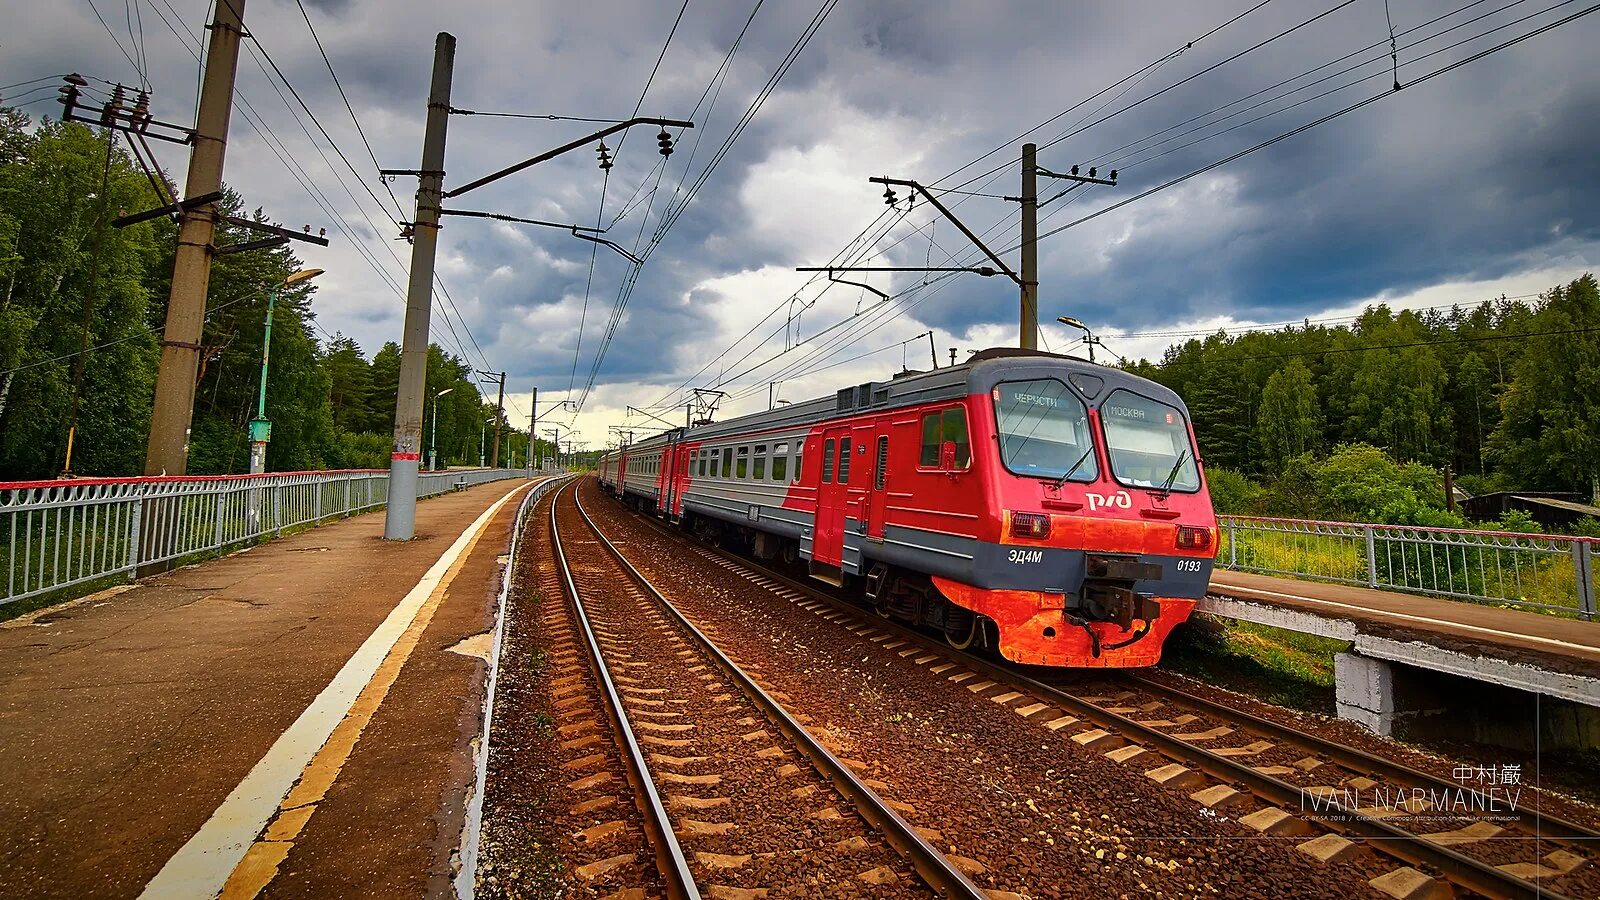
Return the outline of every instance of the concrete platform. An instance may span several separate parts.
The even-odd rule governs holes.
[[[228,880],[231,895],[412,896],[448,891],[451,855],[462,834],[465,794],[474,780],[472,746],[479,733],[485,664],[479,656],[444,651],[489,629],[516,504],[527,481],[484,484],[418,504],[416,540],[402,544],[382,541],[383,513],[362,515],[0,625],[0,802],[0,845],[5,846],[2,895],[38,897],[213,896]]]
[[[1557,701],[1534,715],[1554,717],[1557,742],[1590,747],[1600,731],[1600,624],[1527,611],[1354,587],[1219,570],[1212,575],[1211,594],[1197,604],[1196,613],[1271,626],[1351,643],[1350,649],[1336,658],[1336,688],[1340,715],[1388,735],[1405,720],[1443,715],[1466,700],[1475,708],[1487,705],[1491,695],[1459,695],[1452,689],[1477,684],[1513,693],[1493,693],[1496,707],[1518,704],[1516,692]]]

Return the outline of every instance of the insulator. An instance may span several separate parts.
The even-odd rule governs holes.
[[[63,78],[67,83],[78,87],[83,87],[87,86],[87,81],[84,77],[77,73],[72,73]]]
[[[1089,177],[1096,177],[1097,171],[1097,167],[1090,167],[1089,172]]]
[[[886,186],[884,194],[886,205],[893,206],[897,199],[895,192],[890,188]]]
[[[1070,174],[1075,176],[1079,174],[1079,166],[1075,163],[1070,170]]]
[[[109,125],[117,118],[121,111],[121,107],[124,99],[124,87],[120,83],[115,85],[111,98],[102,109],[100,119],[101,123]]]
[[[670,157],[673,151],[673,147],[672,136],[663,128],[657,135],[660,154],[665,157]]]
[[[1111,180],[1114,181],[1118,178],[1118,173],[1116,169],[1112,169],[1109,174]]]

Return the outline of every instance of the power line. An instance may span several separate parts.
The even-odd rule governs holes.
[[[1089,164],[1111,165],[1133,154],[1128,154],[1111,161],[1106,161],[1108,157],[1210,116],[1236,105],[1245,102],[1328,68],[1383,45],[1384,41],[1378,41],[1341,57],[1280,81],[1275,84],[1196,116],[1157,132],[1124,144],[1114,149],[1084,161]],[[1406,35],[1488,1],[1489,0],[1474,0],[1472,2],[1399,33],[1399,37]],[[1373,61],[1368,60],[1336,74],[1343,74]],[[1493,12],[1499,12],[1526,0],[1513,0],[1513,2]],[[1301,90],[1320,82],[1313,82],[1296,89]]]
[[[379,207],[384,216],[388,215],[381,199],[371,189],[343,152],[321,124],[304,100],[293,86],[286,78],[264,47],[260,44],[259,39],[254,39],[252,47],[252,56],[256,57],[259,50],[259,56],[256,60],[259,69],[261,66],[261,58],[265,59],[279,79],[295,98],[310,119],[351,173],[355,177],[367,194]],[[435,272],[434,281],[450,310],[454,311],[456,319],[466,333],[471,344],[478,351],[479,357],[477,362],[473,363],[469,354],[465,352],[466,343],[461,341],[460,335],[456,330],[455,323],[450,322],[450,316],[445,310],[444,305],[439,305],[437,293],[433,296],[434,304],[438,307],[447,328],[455,338],[457,352],[462,359],[468,362],[471,367],[489,369],[490,365],[484,352],[471,331],[453,298],[439,276]],[[361,208],[361,204],[359,200],[349,189],[341,173],[323,156],[324,161],[356,207],[358,212],[365,218],[375,234],[381,234],[382,230],[377,227]],[[299,118],[282,93],[268,75],[268,82],[278,94],[307,137],[320,156],[323,155],[321,149]],[[385,244],[386,249],[397,265],[404,271],[406,267],[391,247]],[[390,191],[390,197],[399,209],[398,201]],[[262,68],[263,74],[267,74],[265,68]],[[337,75],[333,77],[337,84]],[[374,155],[373,160],[376,165],[376,159]],[[329,68],[332,74],[331,62]],[[356,128],[360,129],[358,121]],[[343,97],[342,86],[340,92]],[[354,120],[353,109],[351,115]],[[320,50],[320,40],[318,44]],[[314,28],[313,35],[315,40]]]
[[[1125,164],[1124,170],[1141,165],[1312,102],[1391,73],[1380,70],[1227,127],[1213,133]],[[1577,0],[1563,0],[1553,5],[1428,52],[1397,65],[1392,71],[1397,72],[1400,67],[1411,66],[1435,56],[1571,4]],[[1384,58],[1386,53],[1329,75],[1295,89],[1244,108],[1206,125],[1198,126],[1146,148],[1150,150],[1183,136],[1209,127],[1342,75]],[[1515,0],[1512,3],[1406,45],[1399,49],[1410,49],[1526,1]],[[1127,153],[1107,165],[1130,158],[1134,153]]]
[[[119,50],[136,72],[141,75],[141,81],[143,81],[143,75],[139,65],[132,54],[123,46],[122,41],[100,13],[93,0],[85,0],[96,18],[100,22]]]
[[[1262,142],[1174,178],[1066,224],[1037,235],[1039,240],[1089,221],[1116,210],[1294,136],[1399,93],[1392,90],[1366,98]],[[1599,9],[1600,5],[1595,5],[1425,74],[1411,81],[1406,87],[1413,87],[1585,16]],[[1015,245],[1004,252],[1016,249]]]
[[[45,76],[5,85],[0,85],[0,91],[10,90],[10,89],[43,82],[53,82],[61,79],[66,76],[60,75],[48,75]]]
[[[1352,4],[1356,0],[1343,0],[1338,4],[1269,37],[1249,46],[1166,87],[1090,123],[1073,128],[1041,144],[1038,149],[1047,149],[1089,128],[1093,127],[1168,93],[1176,89],[1316,22]],[[1006,168],[1020,161],[1020,156],[968,180],[965,185]],[[1179,50],[1154,64],[1158,65],[1184,51]]]
[[[345,228],[340,215],[335,211],[333,201],[321,190],[279,137],[272,130],[244,93],[236,90],[246,122],[328,218],[335,229],[347,238],[360,256],[397,297],[404,298],[404,291],[363,242]],[[189,37],[187,42],[161,10],[152,7],[185,50],[203,67],[198,49],[201,41],[165,0],[164,4]],[[356,208],[376,234],[383,233],[369,217],[336,168],[323,156],[324,162]],[[442,335],[437,336],[440,342],[462,359],[469,359],[443,305],[435,297],[434,302],[455,340],[455,346],[451,346]],[[321,150],[293,109],[257,59],[257,65],[319,154]],[[391,247],[384,245],[392,260],[404,271],[404,265]]]
[[[6,370],[0,371],[0,377],[8,376],[31,369],[75,358],[80,355],[91,353],[148,335],[163,333],[164,327],[147,326],[139,328],[123,337],[84,349],[37,361]],[[258,288],[210,308],[204,315],[208,320],[212,314],[263,293],[266,289]]]
[[[716,169],[751,122],[787,72],[840,0],[825,0],[816,13],[719,148],[697,177],[693,185],[683,197],[663,210],[658,226],[641,258],[647,260]],[[635,266],[619,292],[608,326],[594,360],[585,388],[576,404],[580,410],[589,395],[609,345],[614,336],[642,267],[642,263]]]
[[[298,6],[333,82],[374,165],[375,170],[381,170],[381,166],[344,90],[342,85],[312,23],[302,0],[295,0]],[[386,179],[384,183],[403,219],[404,212],[394,194]]]
[[[363,188],[382,209],[385,204],[371,188],[366,179],[361,175],[323,125],[297,90],[287,78],[255,34],[251,32],[253,50],[259,52],[260,58],[264,59],[305,112],[306,115]],[[402,218],[406,215],[395,199],[396,209]]]
[[[1016,140],[1022,138],[1085,105],[1113,91],[1117,92],[1096,110],[1088,114],[1084,118],[1097,114],[1145,79],[1157,71],[1168,62],[1185,52],[1199,42],[1266,5],[1271,0],[1263,0],[1219,24],[1183,46],[1160,57],[1128,75],[1062,111],[1055,114],[1031,128],[1026,130],[1010,141],[1001,144],[972,160],[933,182],[936,185],[950,178],[985,158],[1010,146]],[[986,188],[999,176],[996,174],[1018,160],[1012,160],[1004,165],[991,169],[956,186],[956,191],[988,175],[988,181],[982,186]],[[926,296],[911,304],[873,327],[873,331],[892,320],[898,317],[906,311],[922,302],[943,289],[942,284]],[[857,342],[864,334],[845,341],[842,345],[836,344],[830,345],[839,349],[819,348],[825,354],[820,358],[824,359],[838,352],[842,347]],[[1017,215],[1018,211],[1013,211],[999,221],[992,225],[984,232],[983,237],[987,238],[989,234]],[[887,247],[873,254],[874,258],[884,255],[910,237],[909,234]],[[1221,65],[1276,39],[1275,37],[1254,46],[1216,65]],[[1174,88],[1189,80],[1200,76],[1218,67],[1215,65],[1207,69],[1190,76],[1177,84],[1170,86],[1167,90]],[[1078,130],[1083,130],[1075,127],[1082,124],[1084,119],[1080,119],[1072,128],[1077,130],[1071,130],[1053,139],[1052,143],[1058,142]],[[925,282],[923,287],[944,280],[937,279],[930,282]],[[964,197],[954,204],[959,205],[964,201]],[[808,358],[819,351],[813,349],[812,354],[808,354]],[[940,247],[941,251],[950,256],[949,252]],[[880,313],[887,313],[888,309],[880,309]],[[1050,214],[1060,211],[1063,207],[1059,207]],[[908,296],[913,292],[908,292],[903,296]],[[807,360],[801,360],[802,366]],[[1302,23],[1297,29],[1307,23]]]
[[[587,311],[591,294],[598,243],[591,245],[591,257],[586,278],[579,328],[573,352],[573,362],[569,376],[568,394],[574,388],[576,371],[581,352],[583,333],[586,327]],[[684,0],[664,41],[657,58],[649,74],[630,118],[637,117],[691,0]],[[602,184],[596,217],[596,229],[601,226],[609,183],[610,168],[606,166],[603,170]],[[618,157],[629,132],[625,129],[618,137],[617,151]],[[608,337],[597,351],[595,364],[597,368],[609,339]],[[583,395],[586,399],[588,392],[587,387]]]
[[[1180,47],[1147,64],[1143,67],[1070,107],[1057,113],[955,169],[933,182],[935,186],[996,153],[1009,148],[1022,139],[1102,95],[1182,54],[1196,44],[1266,5],[1271,0],[1262,0]],[[980,175],[963,183],[968,184],[984,176]],[[1008,166],[1015,162],[1020,161],[1020,157],[1005,164]]]

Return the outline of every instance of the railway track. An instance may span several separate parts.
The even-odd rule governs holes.
[[[1065,731],[1076,744],[1123,764],[1262,835],[1293,841],[1307,856],[1333,862],[1368,848],[1398,864],[1370,880],[1372,887],[1393,897],[1426,897],[1456,889],[1492,898],[1600,896],[1600,831],[1510,804],[1506,795],[1494,795],[1133,675],[1097,679],[1090,690],[1053,678],[1045,680],[949,646],[918,631],[888,621],[840,597],[722,550],[695,544],[693,549],[710,561],[772,593],[903,656],[942,658],[925,670],[960,684],[1050,731]],[[645,517],[644,521],[682,542],[683,536]],[[1443,797],[1459,800],[1442,807],[1434,801]]]
[[[714,631],[692,625],[592,523],[572,488],[564,488],[552,504],[549,523],[555,568],[573,626],[574,643],[584,651],[626,781],[653,864],[638,866],[639,852],[628,848],[631,817],[616,816],[584,830],[594,837],[596,861],[574,867],[581,880],[605,883],[605,890],[640,888],[686,899],[707,896],[749,900],[770,887],[810,885],[827,895],[984,897],[956,864],[938,851],[862,778],[804,728],[805,716],[784,708],[784,694],[762,688],[760,672],[746,671],[715,644]],[[598,728],[574,729],[563,747],[586,767],[606,763]],[[594,810],[621,806],[598,796],[585,801]],[[583,778],[602,788],[612,781],[595,774]],[[613,837],[626,849],[616,853],[602,846]],[[565,654],[565,664],[577,665],[577,655]]]

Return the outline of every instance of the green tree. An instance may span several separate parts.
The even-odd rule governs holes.
[[[173,236],[170,224],[160,220],[120,229],[108,228],[108,219],[122,209],[143,209],[156,203],[148,180],[119,146],[108,149],[106,138],[81,125],[43,121],[34,128],[27,117],[13,110],[0,110],[0,347],[0,478],[46,478],[62,471],[78,361],[82,359],[81,398],[73,465],[74,471],[110,475],[137,473],[142,467],[154,375],[159,354],[158,337],[149,330],[153,291],[164,290],[164,280],[145,277]],[[79,354],[86,340],[93,353]]]
[[[1566,333],[1526,338],[1521,357],[1514,363],[1512,381],[1500,399],[1501,420],[1490,440],[1490,453],[1502,467],[1521,476],[1523,487],[1579,491],[1592,495],[1600,481],[1600,288],[1593,275],[1586,275],[1563,287],[1559,286],[1546,293],[1533,321],[1533,331]]]
[[[1465,471],[1474,471],[1480,476],[1485,474],[1485,448],[1489,421],[1486,417],[1486,407],[1493,405],[1494,396],[1490,370],[1480,354],[1469,351],[1463,355],[1457,369],[1454,394],[1457,406],[1456,421],[1460,423],[1458,444],[1462,452],[1458,454],[1458,467]],[[1461,466],[1463,462],[1473,464],[1471,469]]]
[[[1262,392],[1256,429],[1265,459],[1272,470],[1277,471],[1291,458],[1315,450],[1320,443],[1320,417],[1318,401],[1310,370],[1298,360],[1292,360],[1268,378]]]

